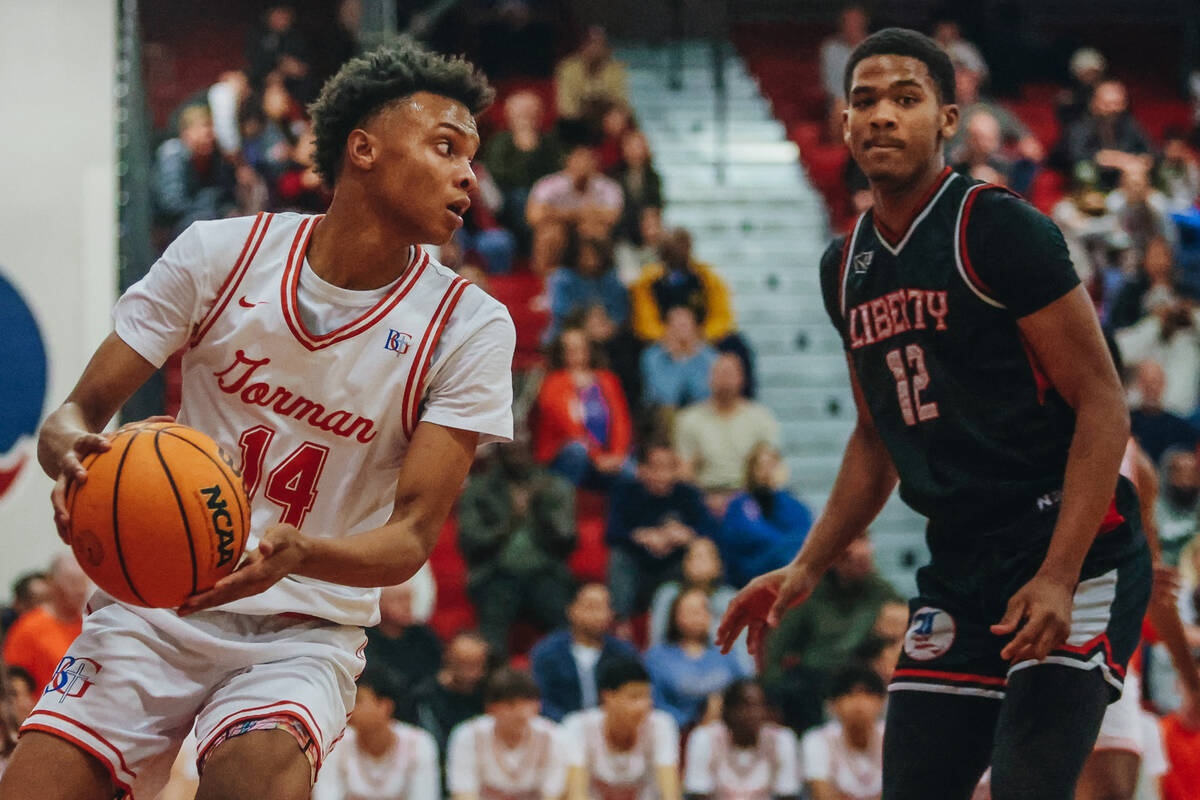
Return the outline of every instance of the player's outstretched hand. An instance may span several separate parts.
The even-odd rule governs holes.
[[[59,473],[51,494],[55,525],[60,539],[66,544],[70,545],[69,525],[70,519],[66,504],[67,492],[72,483],[84,484],[88,473],[81,463],[88,455],[105,452],[111,448],[110,439],[115,434],[80,432],[76,434],[69,434],[71,438],[64,452],[58,459]],[[136,426],[150,423],[175,421],[173,417],[162,415],[123,425],[117,432],[123,431]]]
[[[790,564],[782,568],[766,573],[752,580],[731,601],[717,631],[716,642],[724,653],[728,653],[743,629],[748,629],[747,645],[751,654],[760,659],[764,653],[765,639],[768,627],[775,627],[786,611],[807,599],[815,587],[819,576],[814,576],[806,567]]]
[[[176,611],[183,616],[261,593],[298,569],[305,557],[304,537],[296,527],[285,524],[278,524],[268,529],[260,541],[258,549],[248,554],[242,562],[231,574],[220,580],[209,590],[192,596]]]
[[[1059,580],[1040,574],[1035,576],[1010,598],[1004,617],[989,629],[994,635],[1005,636],[1020,631],[1001,651],[1001,657],[1013,664],[1030,659],[1040,660],[1066,641],[1070,630],[1074,588]]]

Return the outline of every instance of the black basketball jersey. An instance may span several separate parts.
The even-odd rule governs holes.
[[[1053,504],[1062,485],[1076,418],[1072,409],[1053,389],[1021,335],[1017,320],[1059,299],[1079,283],[1060,232],[1054,223],[1016,195],[945,169],[906,229],[898,234],[885,230],[869,211],[859,218],[850,235],[833,242],[821,261],[821,283],[827,311],[842,337],[874,422],[899,472],[901,497],[934,524],[968,522],[989,527],[1029,511],[1044,496]]]

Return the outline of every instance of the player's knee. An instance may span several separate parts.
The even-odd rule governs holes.
[[[231,739],[218,746],[206,760],[195,800],[244,800],[248,798],[268,797],[281,800],[308,800],[311,793],[310,765],[290,734],[282,731],[260,731]]]

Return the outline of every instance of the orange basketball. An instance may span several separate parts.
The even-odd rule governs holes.
[[[241,477],[232,460],[209,436],[181,424],[154,423],[126,430],[113,437],[110,451],[86,457],[83,463],[88,475],[83,484],[72,484],[66,499],[72,548],[82,568],[100,588],[119,600],[140,606],[169,608],[178,606],[191,594],[206,590],[233,570],[242,555],[250,525],[250,510]]]

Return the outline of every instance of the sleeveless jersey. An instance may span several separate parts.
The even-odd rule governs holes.
[[[1016,320],[1043,308],[1079,284],[1058,227],[1027,203],[1000,187],[981,183],[945,169],[906,230],[897,235],[885,230],[869,211],[859,217],[850,235],[832,243],[822,260],[821,281],[827,311],[841,335],[873,421],[899,473],[901,498],[931,521],[931,532],[941,523],[997,526],[1041,505],[1058,504],[1075,422],[1074,411],[1054,390],[1022,336]]]
[[[502,306],[418,248],[402,277],[360,318],[320,335],[307,329],[301,317],[297,292],[306,247],[320,218],[295,214],[261,214],[257,217],[196,224],[203,263],[221,265],[214,276],[199,270],[194,277],[201,297],[218,277],[222,281],[214,293],[196,300],[182,370],[182,402],[178,420],[210,435],[240,463],[252,508],[251,550],[264,530],[279,522],[290,523],[312,537],[338,537],[381,526],[392,512],[397,475],[432,384],[450,358],[433,359],[451,317],[468,309],[481,326],[496,318],[512,327]],[[302,613],[346,624],[369,625],[378,621],[378,589],[343,586],[291,575],[263,593],[222,606],[222,610],[249,614]],[[117,332],[136,349],[144,333],[138,330],[124,298],[117,308]],[[509,436],[502,423],[475,426],[468,420],[455,425],[482,431],[485,439]],[[160,277],[151,272],[148,289],[130,290],[133,296],[151,293]],[[242,236],[228,235],[234,226]]]
[[[515,748],[506,748],[496,736],[493,717],[482,715],[462,723],[453,730],[448,743],[446,769],[449,794],[472,794],[483,800],[541,800],[562,795],[566,788],[566,762],[556,724],[542,717],[533,718],[523,739]]]
[[[688,738],[684,777],[684,794],[708,795],[714,800],[770,800],[777,797],[798,796],[802,787],[799,767],[799,744],[791,729],[769,723],[760,728],[758,744],[753,748],[739,748],[734,745],[729,731],[723,722],[713,722],[694,729]]]
[[[614,751],[607,742],[604,731],[604,711],[598,707],[570,714],[564,719],[560,729],[563,739],[568,765],[585,769],[588,776],[588,797],[592,800],[653,800],[658,796],[657,767],[677,767],[679,752],[679,734],[673,718],[666,712],[655,710],[642,722],[635,745],[627,752]]]

